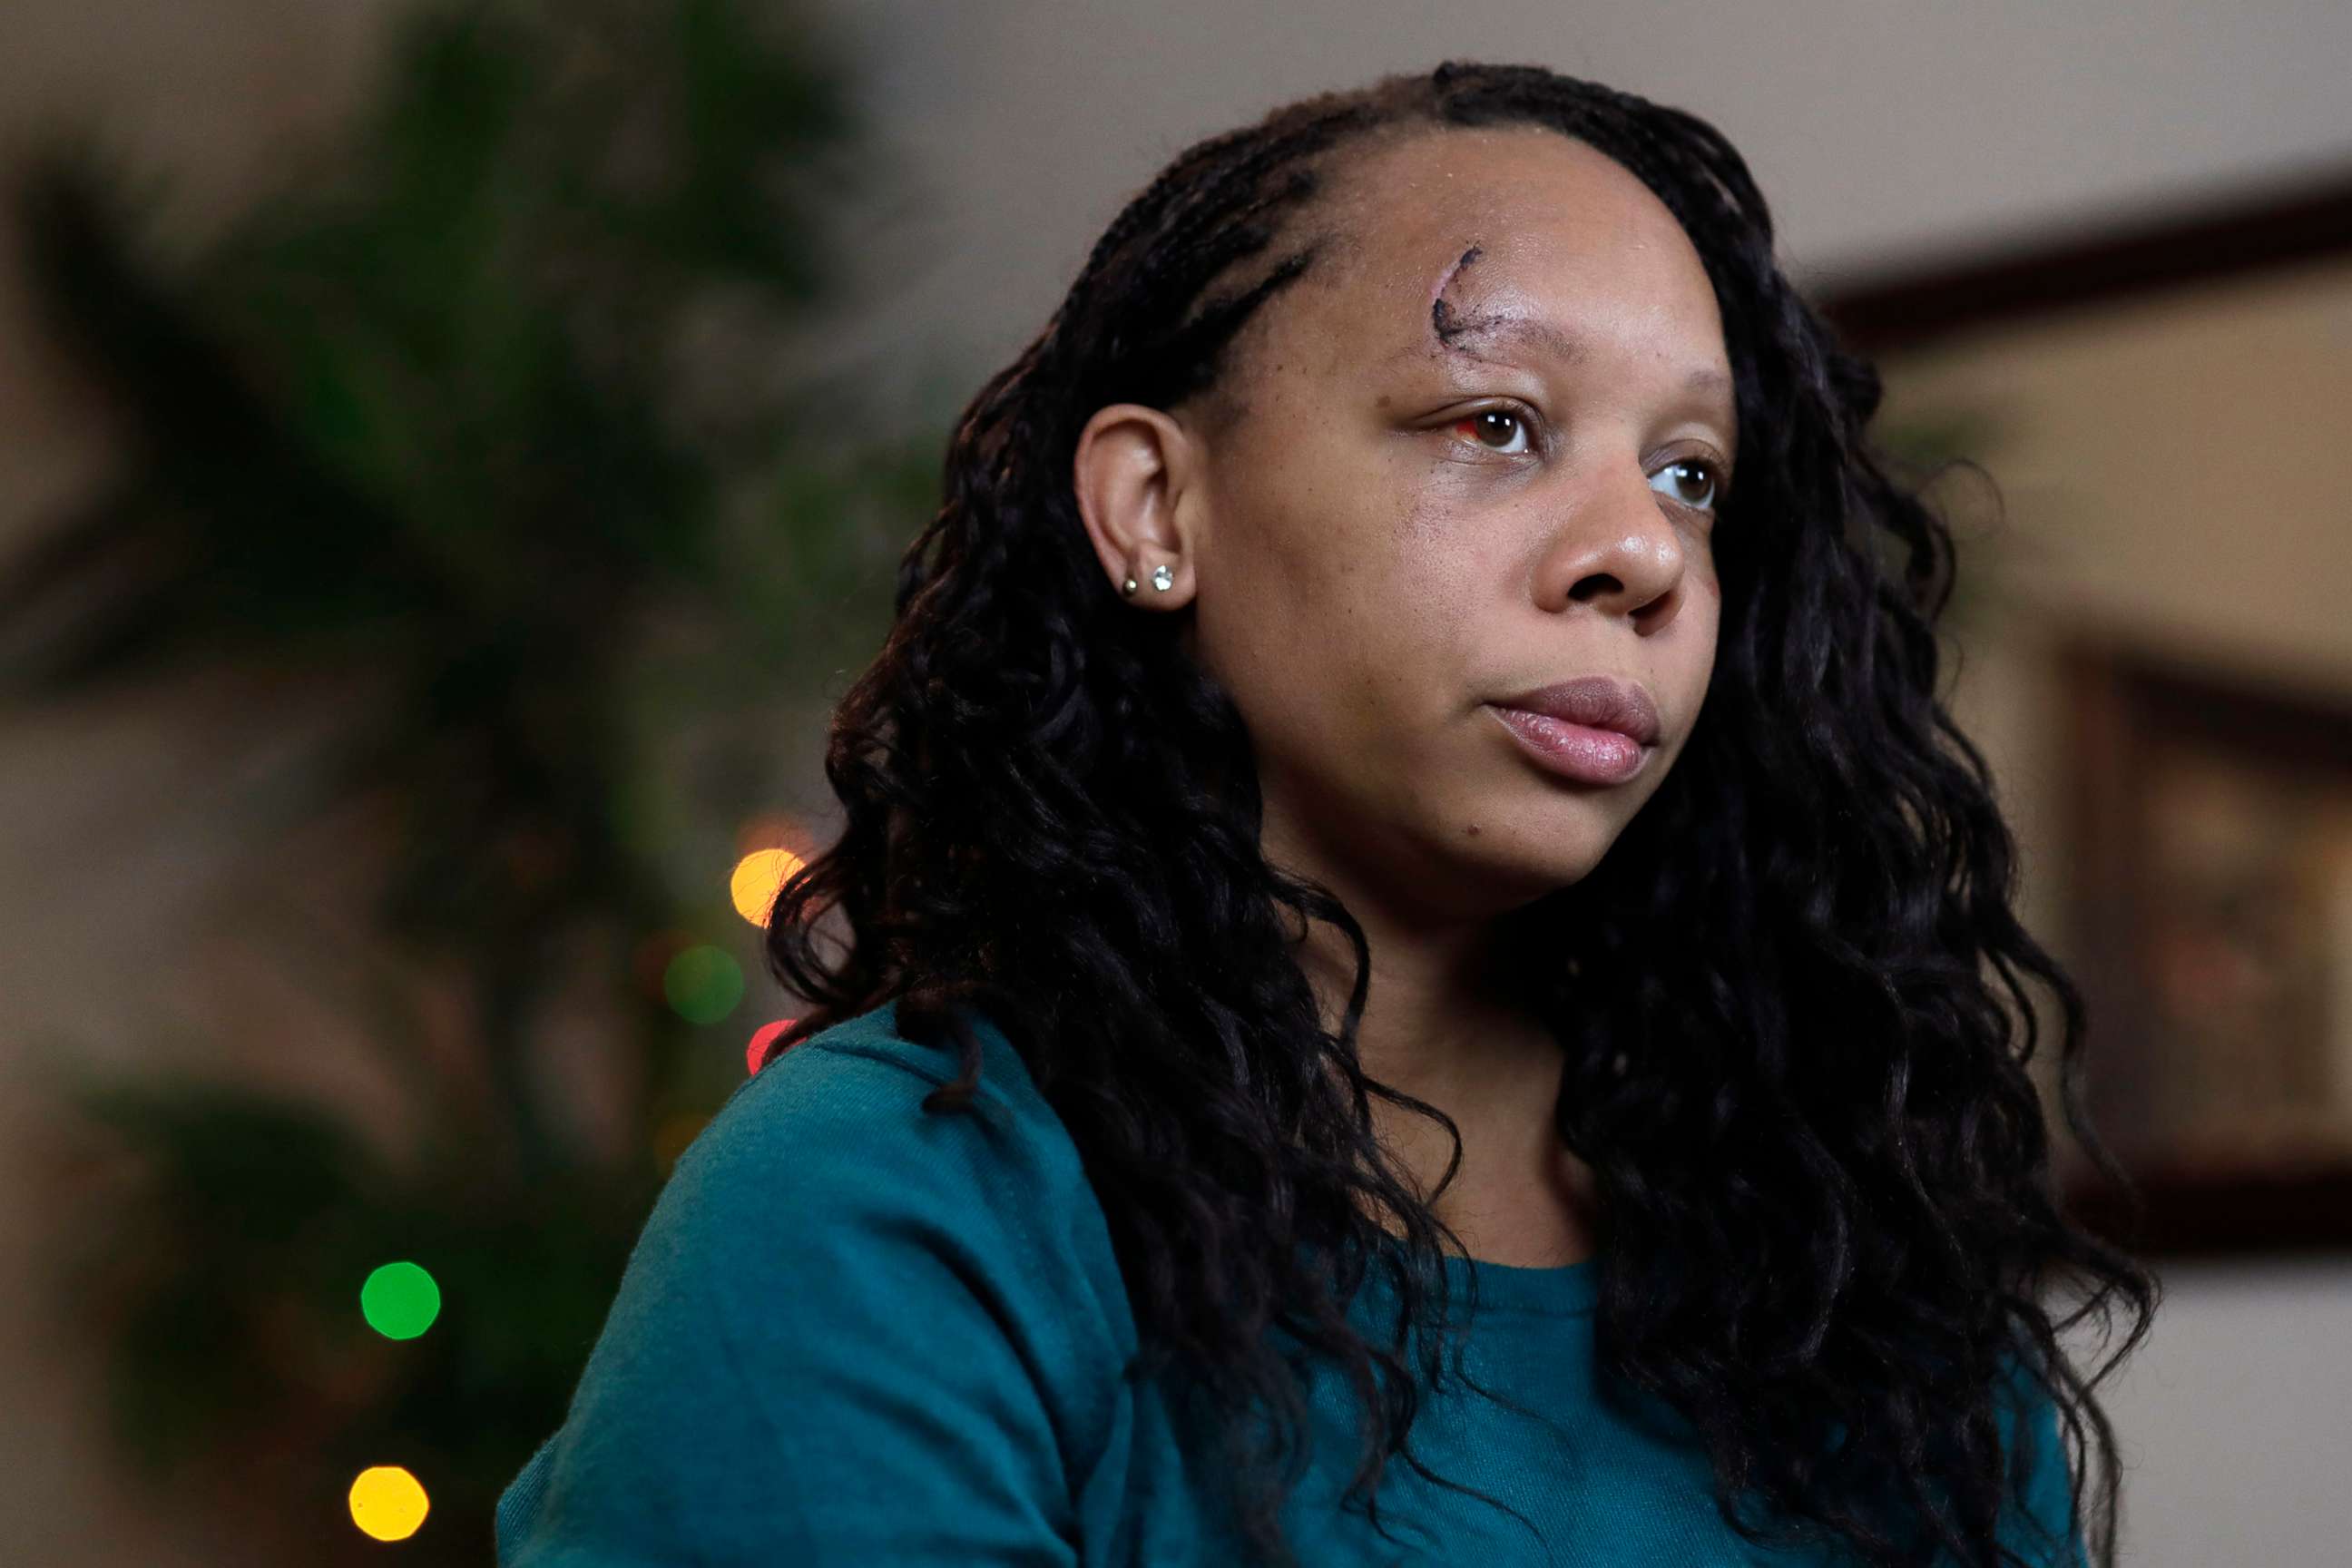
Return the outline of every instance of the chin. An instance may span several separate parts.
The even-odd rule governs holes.
[[[1490,886],[1506,889],[1507,906],[1514,907],[1582,880],[1598,867],[1616,836],[1612,832],[1565,835],[1543,833],[1540,823],[1532,823],[1504,836],[1490,826],[1474,842],[1486,846],[1483,853],[1474,850],[1482,862],[1477,875]]]

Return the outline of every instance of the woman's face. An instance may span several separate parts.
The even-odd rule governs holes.
[[[1184,642],[1243,711],[1260,762],[1268,854],[1393,904],[1439,917],[1491,915],[1585,877],[1666,775],[1691,732],[1709,682],[1720,609],[1711,534],[1738,442],[1732,384],[1715,296],[1698,256],[1669,210],[1632,174],[1588,145],[1536,127],[1440,130],[1370,150],[1336,179],[1325,216],[1342,240],[1260,310],[1231,350],[1234,380],[1200,413],[1174,412],[1191,439],[1168,525],[1181,547],[1180,596],[1143,589],[1132,603],[1182,597],[1195,611]],[[1654,742],[1570,734],[1583,776],[1546,764],[1496,705],[1528,689],[1595,675],[1639,690],[1655,714]]]

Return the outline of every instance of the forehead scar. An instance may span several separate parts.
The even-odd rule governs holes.
[[[1451,339],[1463,329],[1454,321],[1450,304],[1442,296],[1454,277],[1465,268],[1477,259],[1482,255],[1482,247],[1475,243],[1442,273],[1432,289],[1430,308],[1432,330],[1441,345],[1451,346]]]

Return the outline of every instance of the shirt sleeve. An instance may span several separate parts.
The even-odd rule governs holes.
[[[2087,1552],[2080,1525],[2073,1511],[2072,1482],[2059,1425],[2057,1407],[2044,1388],[2012,1368],[2022,1417],[2011,1430],[2012,1445],[2021,1429],[2028,1448],[2024,1509],[2030,1522],[2011,1531],[2011,1545],[2025,1562],[2054,1568],[2087,1568]]]
[[[643,1564],[991,1564],[1053,1568],[1079,1562],[1073,1487],[1096,1424],[1094,1345],[1070,1321],[1089,1292],[1055,1224],[1074,1173],[1027,1146],[984,1086],[972,1114],[924,1112],[918,1102],[935,1084],[903,1063],[807,1041],[746,1082],[681,1159],[646,1224],[563,1423],[499,1501],[497,1557],[501,1568],[632,1568]]]

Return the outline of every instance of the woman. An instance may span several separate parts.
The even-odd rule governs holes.
[[[499,1553],[510,1568],[662,1562],[839,1563],[2068,1563],[2113,1558],[2113,1435],[2038,1299],[2057,1281],[2128,1300],[2145,1333],[2155,1282],[2059,1214],[2030,1058],[2040,1031],[2029,978],[2058,999],[2066,1118],[2112,1176],[2075,1101],[2078,994],[2011,911],[2012,846],[1980,758],[1937,705],[1934,619],[1950,585],[1949,536],[1864,444],[1880,390],[1776,270],[1769,211],[1737,152],[1691,115],[1540,68],[1458,63],[1299,102],[1187,150],[1116,218],[1043,334],[980,392],[953,437],[942,509],[903,563],[894,634],[836,713],[827,769],[847,826],[782,892],[769,929],[773,969],[811,1007],[681,1160],[644,1234],[565,1422],[501,1500]],[[2086,1431],[2100,1446],[2105,1485],[2085,1521]],[[814,927],[835,910],[848,929],[824,959]]]

